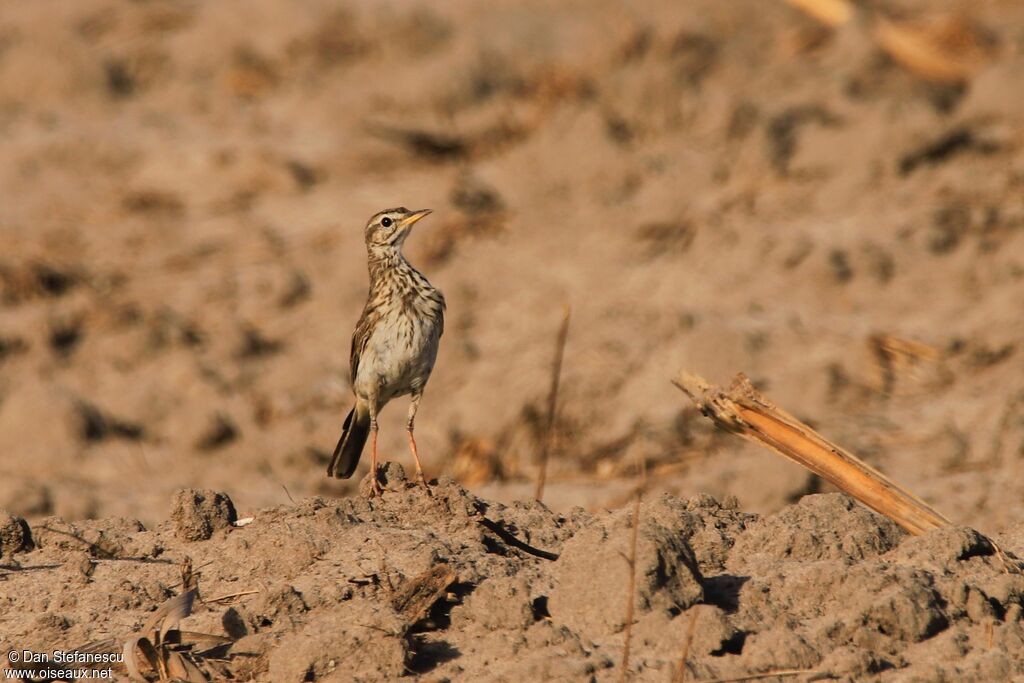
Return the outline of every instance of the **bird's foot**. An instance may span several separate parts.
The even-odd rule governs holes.
[[[375,467],[370,481],[369,498],[382,497],[384,490],[379,479],[379,470]]]

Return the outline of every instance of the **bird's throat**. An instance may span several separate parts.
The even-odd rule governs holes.
[[[370,289],[371,293],[383,289],[392,290],[396,285],[400,285],[400,289],[433,289],[425,277],[408,262],[398,248],[385,251],[370,252],[368,262]]]

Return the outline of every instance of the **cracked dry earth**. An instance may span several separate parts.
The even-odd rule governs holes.
[[[427,495],[395,463],[386,464],[387,493],[380,499],[315,497],[258,512],[242,527],[227,495],[190,489],[175,495],[169,520],[149,529],[125,518],[71,523],[51,517],[31,526],[7,516],[0,581],[0,629],[6,647],[46,650],[97,643],[116,650],[161,604],[181,591],[178,566],[187,555],[199,573],[200,600],[181,630],[225,636],[233,642],[212,652],[192,649],[197,664],[216,679],[272,681],[527,680],[618,681],[624,648],[633,509],[556,514],[540,503],[497,504],[477,497],[445,477]],[[783,669],[807,670],[794,680],[995,681],[1024,676],[1024,576],[1008,571],[988,539],[970,528],[949,528],[914,538],[840,494],[818,494],[764,517],[740,511],[735,499],[648,497],[640,508],[635,554],[635,590],[630,659],[631,681],[677,681],[684,652],[686,681],[705,680]],[[1024,525],[1017,525],[993,539],[1010,554],[1024,551]]]

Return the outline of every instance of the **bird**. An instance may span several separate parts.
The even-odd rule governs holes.
[[[380,211],[370,218],[364,230],[369,272],[369,289],[367,301],[352,336],[350,356],[351,386],[356,401],[344,421],[342,433],[328,466],[328,476],[346,479],[351,477],[357,466],[368,436],[371,440],[371,498],[384,493],[378,479],[377,452],[378,416],[382,408],[394,398],[411,395],[406,426],[409,447],[414,459],[419,482],[429,493],[430,489],[425,479],[414,436],[415,417],[426,385],[432,373],[444,327],[446,304],[443,294],[406,260],[401,249],[413,226],[432,212],[428,209],[413,211],[400,207]]]

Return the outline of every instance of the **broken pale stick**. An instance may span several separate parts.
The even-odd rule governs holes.
[[[827,440],[801,421],[776,406],[756,390],[744,374],[737,375],[728,391],[709,385],[703,378],[681,371],[679,377],[672,382],[691,398],[700,410],[720,427],[771,449],[827,480],[871,509],[891,519],[911,533],[915,535],[952,524],[949,520],[924,502],[852,454]]]

